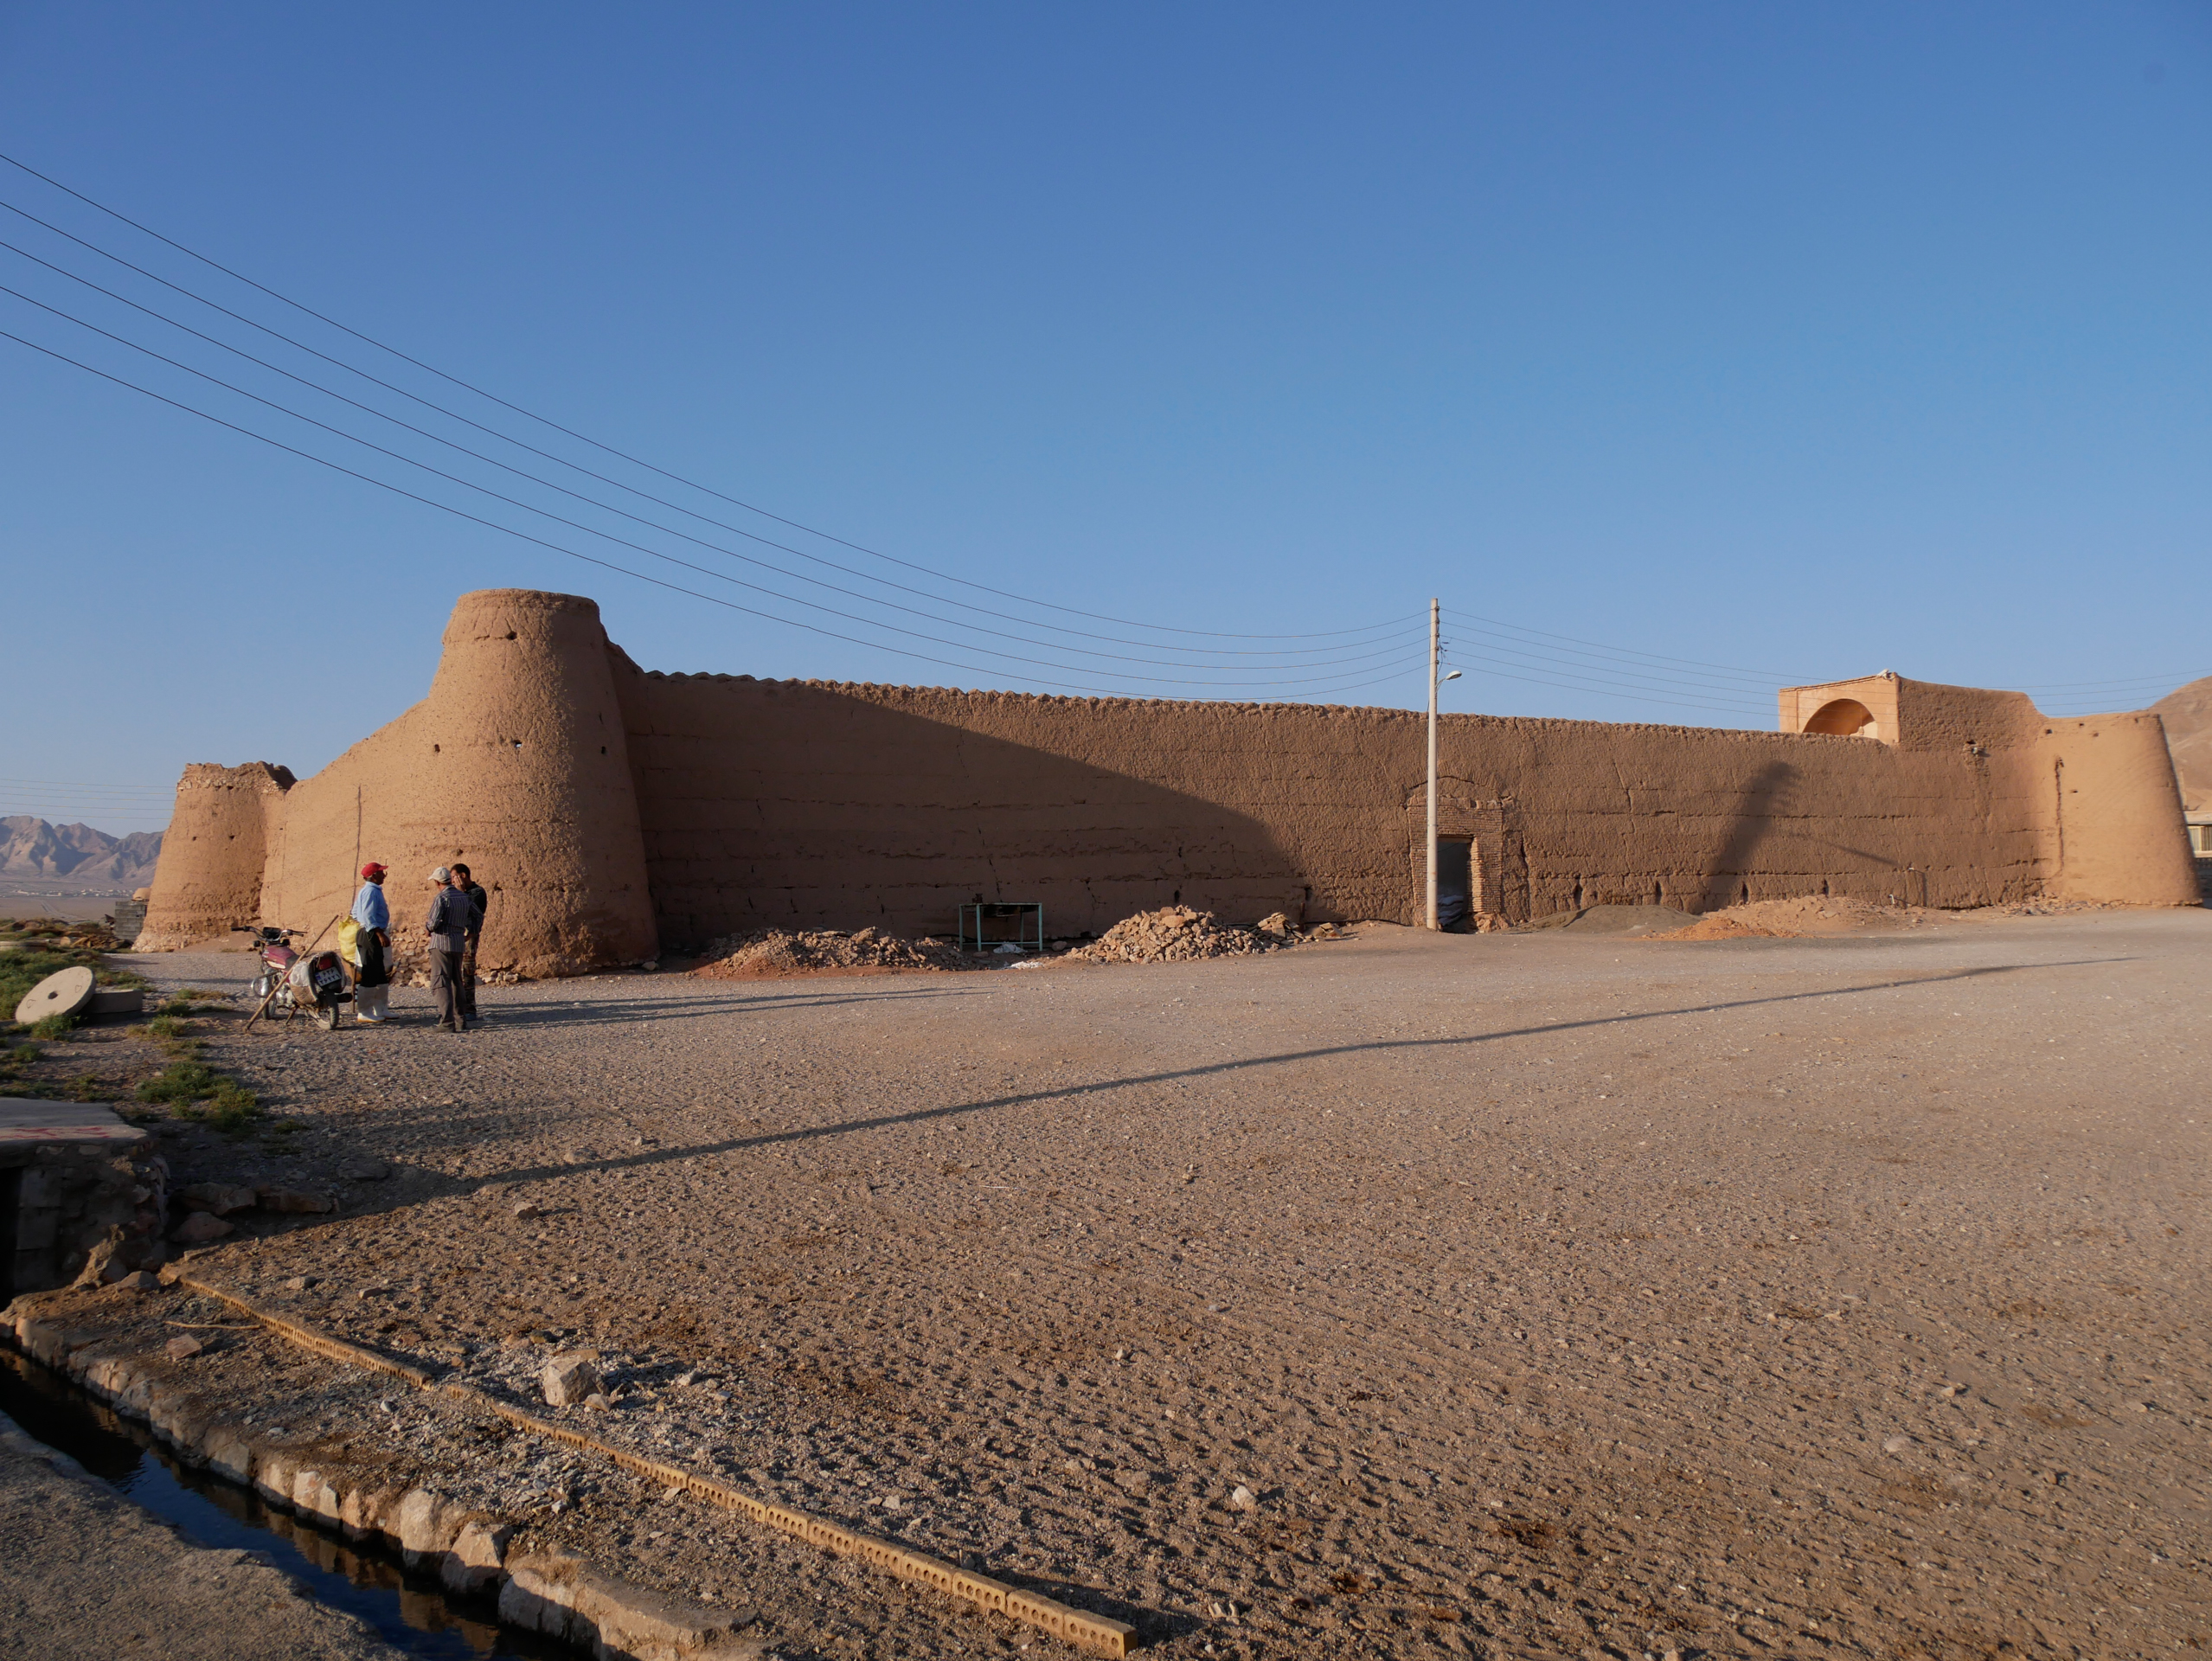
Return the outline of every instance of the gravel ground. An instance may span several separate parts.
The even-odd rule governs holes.
[[[1441,938],[1371,925],[1346,943],[1203,964],[724,983],[641,974],[484,990],[481,1030],[435,1033],[424,994],[396,994],[397,1028],[247,1034],[214,1020],[208,1052],[304,1129],[236,1140],[191,1129],[170,1138],[181,1176],[337,1185],[346,1209],[219,1248],[205,1269],[332,1329],[528,1389],[526,1365],[552,1341],[606,1349],[620,1383],[592,1429],[1138,1625],[1159,1655],[2151,1655],[2207,1640],[2206,1016],[2212,915],[2194,910],[1973,920],[1884,937],[1674,943],[1545,933]],[[757,1607],[797,1655],[996,1653],[1046,1641],[857,1572],[804,1565],[685,1503],[543,1510],[543,1525],[628,1577]],[[129,960],[166,986],[236,987],[243,958]],[[577,1478],[555,1463],[529,1501],[548,1507]],[[338,1180],[342,1160],[389,1163],[381,1180]]]

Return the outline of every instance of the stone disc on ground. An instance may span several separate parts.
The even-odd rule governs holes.
[[[91,967],[74,966],[61,970],[44,978],[18,1002],[14,1017],[18,1024],[28,1025],[50,1016],[73,1017],[82,1012],[93,1000],[94,976]]]

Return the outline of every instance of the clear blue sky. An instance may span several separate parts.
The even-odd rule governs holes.
[[[872,642],[830,639],[597,569],[335,474],[0,340],[0,568],[15,709],[0,749],[2,811],[138,829],[165,810],[117,792],[168,785],[185,761],[268,759],[308,773],[421,696],[455,594],[507,584],[592,593],[615,637],[648,667],[877,680],[1420,702],[1412,622],[1433,593],[1457,609],[1447,709],[1771,727],[1771,683],[1872,672],[2039,689],[2047,708],[2132,707],[2212,666],[2212,7],[2198,4],[1013,8],[68,5],[21,0],[0,11],[0,151],[349,326],[632,455],[839,537],[1032,600],[1173,628],[1286,637],[1402,621],[1402,634],[1241,645],[1311,654],[1302,674],[1217,655],[1239,643],[1093,623],[895,568],[645,474],[381,354],[3,166],[0,199],[446,407],[701,512],[864,573],[850,580],[527,456],[207,311],[9,212],[0,238],[291,369],[606,501],[872,596],[847,601],[443,452],[446,469],[702,565],[862,616],[855,625],[668,566],[362,450],[0,294],[0,328],[361,470],[639,569]],[[441,450],[0,250],[1,284],[409,455]]]

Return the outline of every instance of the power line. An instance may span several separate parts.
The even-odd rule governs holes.
[[[970,628],[980,632],[998,634],[1001,638],[1028,638],[1007,634],[1003,632],[907,607],[785,568],[770,561],[763,561],[660,523],[589,495],[561,484],[446,438],[337,391],[324,383],[298,374],[185,324],[177,319],[1,239],[0,247],[42,267],[202,342],[340,402],[503,471],[619,516],[760,567],[797,581],[805,582],[863,600],[867,604],[883,605],[959,628]],[[700,515],[679,504],[632,488],[619,482],[577,466],[559,457],[527,445],[522,445],[509,435],[426,401],[423,406],[462,422],[501,441],[517,445],[527,452],[599,480],[612,487],[654,502],[676,512],[771,548],[856,578],[857,580],[975,612],[978,614],[1023,624],[1033,629],[1042,628],[1053,632],[1153,649],[1183,651],[1186,656],[1197,655],[1204,650],[1197,647],[1183,647],[1170,643],[1138,641],[1025,619],[928,593],[910,585],[892,582],[703,515]],[[253,322],[1,201],[0,205],[186,297],[349,373],[362,374],[342,362],[318,352],[304,343]],[[1214,657],[1319,657],[1320,654],[1343,650],[1349,640],[1335,647],[1275,648],[1268,650],[1213,649],[1204,654]],[[19,291],[5,290],[16,297],[89,328],[93,327],[73,313],[47,305]],[[1366,625],[1362,629],[1338,632],[1346,637],[1404,625],[1403,623]],[[1086,656],[1114,657],[1119,654],[1102,653],[1079,646],[1062,647]],[[403,396],[413,397],[403,389],[366,375],[372,383]],[[121,337],[108,337],[151,355],[159,356]],[[1129,659],[1164,664],[1169,660]],[[201,374],[201,371],[186,367],[188,373]]]
[[[1765,701],[1733,684],[1692,680],[1672,677],[1639,674],[1604,659],[1587,662],[1526,648],[1516,640],[1508,646],[1484,645],[1477,649],[1520,664],[1587,677],[1616,684],[1667,693],[1702,694],[1712,700],[1746,706],[1764,706]],[[1510,640],[1510,637],[1492,636],[1496,638]],[[1615,672],[1625,678],[1614,680]],[[1479,635],[1491,632],[1473,631]]]
[[[1660,664],[1713,670],[1767,684],[1784,684],[1786,678],[1779,671],[1758,670],[1708,664],[1695,660],[1685,660],[1579,639],[1446,607],[1446,616],[1491,625],[1576,645],[1587,646],[1613,655],[1644,658]]]
[[[772,512],[635,457],[511,402],[348,326],[216,261],[2,152],[0,160],[176,251],[304,314],[487,401],[626,462],[747,511],[868,556],[948,582],[1037,608],[1159,632],[1216,639],[1312,639],[1337,638],[1388,625],[1368,625],[1368,629],[1317,632],[1305,634],[1249,634],[1196,630],[1117,618],[1046,602],[979,583],[876,550]],[[579,465],[528,445],[375,377],[353,366],[279,334],[252,319],[222,307],[5,202],[0,205],[74,242],[253,327],[428,407],[580,472],[590,472]],[[647,493],[596,473],[589,475],[642,497]],[[678,511],[690,512],[676,504],[663,502]],[[752,535],[723,524],[738,535]]]
[[[1045,658],[1034,657],[995,648],[946,640],[875,619],[863,617],[794,596],[683,560],[639,542],[619,536],[498,491],[379,445],[285,406],[111,332],[0,285],[0,292],[5,292],[82,328],[259,404],[397,461],[510,505],[548,519],[557,523],[703,575],[850,622],[873,627],[958,650],[979,650],[983,654],[1009,661],[1065,670],[1074,668],[1079,672],[1104,673],[1115,678],[1150,684],[1216,687],[1271,687],[1304,685],[1339,677],[1330,674],[1273,680],[1260,680],[1247,677],[1231,680],[1211,680],[1143,676],[1110,669],[1071,665]],[[1384,641],[1375,650],[1336,660],[1337,666],[1348,669],[1356,663],[1362,668],[1377,666],[1373,660],[1392,651],[1395,644]],[[867,603],[881,605],[914,615],[925,615],[907,607],[855,595]],[[1139,660],[1169,666],[1205,668],[1205,664],[1166,664],[1164,660]],[[728,552],[702,543],[715,552]],[[1092,653],[1094,657],[1117,655]],[[134,383],[118,382],[129,387]]]
[[[703,539],[630,512],[625,510],[529,472],[408,422],[336,391],[320,383],[271,362],[241,349],[192,328],[168,316],[96,284],[77,273],[67,270],[3,240],[0,240],[0,246],[43,267],[168,325],[260,367],[382,420],[388,421],[408,432],[517,477],[631,521],[710,550],[774,573],[792,580],[805,583],[857,600],[866,604],[879,606],[929,619],[946,625],[997,636],[1003,638],[1023,639],[1026,637],[1010,634],[1005,632],[923,611],[853,590],[791,570],[778,565]],[[285,406],[279,405],[203,371],[155,351],[127,338],[99,328],[71,312],[48,305],[19,291],[0,285],[0,291],[12,295],[17,298],[127,347],[143,353],[240,395],[254,399],[282,413],[319,426],[337,435],[366,445],[370,443],[356,435],[320,422]],[[1356,661],[1359,654],[1350,650],[1356,646],[1373,643],[1347,639],[1336,646],[1278,649],[1267,651],[1214,651],[1208,655],[1215,657],[1310,657],[1315,661],[1309,666],[1320,667],[1325,664],[1347,664]],[[888,583],[833,561],[824,561],[802,550],[758,535],[692,513],[691,517],[701,519],[702,523],[714,524],[764,546],[775,548],[814,563],[852,575],[861,580],[873,582],[906,593],[933,600],[940,598],[901,584]],[[1196,655],[1201,649],[1181,647],[1170,643],[1164,643],[1121,640],[1119,637],[1103,636],[1089,632],[1068,629],[1062,625],[1035,625],[1058,633],[1075,635],[1086,638],[1113,640],[1119,643],[1183,652],[1187,656]],[[1204,664],[1186,664],[1167,659],[1128,657],[1125,654],[1103,652],[1080,646],[1061,645],[1059,649],[1087,657],[1119,658],[1124,661],[1142,662],[1164,666],[1202,668],[1216,666]],[[980,614],[1001,618],[1007,621],[1024,622],[1028,620],[953,601],[942,601]],[[1388,624],[1368,625],[1363,630],[1342,632],[1347,636],[1361,633],[1371,634],[1379,630],[1394,626]],[[425,465],[386,450],[387,454],[416,465]],[[443,475],[471,488],[482,489],[451,474]],[[606,534],[585,526],[576,526],[590,534],[603,535]],[[1323,657],[1320,654],[1328,652],[1350,653],[1335,657]],[[779,596],[792,600],[792,603],[805,605],[811,603],[793,597]],[[515,503],[527,510],[542,512],[527,503]],[[478,427],[497,438],[505,438],[491,429]],[[676,504],[664,503],[678,512],[689,512]],[[287,343],[298,344],[280,335],[272,337],[287,340]],[[547,458],[565,465],[556,456]],[[561,519],[561,523],[574,525],[576,522]],[[178,290],[194,299],[199,297],[189,295],[189,291]],[[1045,642],[1037,644],[1055,645],[1060,643]],[[1228,668],[1234,665],[1222,664],[1219,667]],[[658,497],[647,497],[651,500],[659,501]],[[512,503],[515,498],[503,497]],[[313,351],[303,346],[299,350]],[[626,488],[616,483],[616,488]],[[1397,626],[1402,628],[1405,625],[1401,622]],[[370,444],[371,448],[381,448]],[[10,206],[3,202],[0,206]],[[236,316],[226,311],[225,315]],[[542,455],[546,452],[532,452]],[[1284,668],[1296,665],[1285,664]],[[163,280],[155,277],[156,281]],[[340,368],[348,367],[339,363]]]
[[[175,787],[168,786],[134,786],[91,783],[83,781],[57,781],[0,778],[0,787],[19,788],[112,791],[134,794],[170,793]]]
[[[728,609],[824,636],[926,662],[1052,689],[1114,698],[1127,698],[1132,696],[1121,690],[1075,685],[994,670],[871,641],[761,610],[636,571],[454,507],[263,434],[2,330],[0,337],[92,375],[285,452],[485,528],[634,579]],[[653,556],[727,582],[736,580],[657,553]],[[1338,689],[1318,689],[1308,696],[1320,695]],[[1402,661],[1419,662],[1419,652]]]
[[[1722,705],[1695,699],[1671,697],[1617,689],[1607,686],[1566,682],[1512,672],[1478,663],[1468,664],[1470,672],[1581,692],[1595,692],[1605,696],[1678,708],[1696,709],[1735,715],[1740,719],[1746,711],[1741,707]]]
[[[2042,690],[2060,691],[2073,689],[2161,688],[2177,689],[2192,681],[2207,677],[2202,676],[2143,676],[2119,680],[2056,683],[2023,683],[2013,689],[2025,692]]]

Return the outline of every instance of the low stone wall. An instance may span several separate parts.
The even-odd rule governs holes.
[[[186,1462],[211,1470],[354,1540],[379,1539],[459,1591],[499,1587],[503,1616],[609,1656],[660,1661],[714,1654],[735,1661],[761,1654],[760,1640],[740,1638],[729,1617],[691,1600],[635,1587],[564,1554],[510,1552],[518,1523],[401,1478],[347,1443],[285,1441],[256,1431],[231,1400],[218,1403],[180,1382],[163,1354],[44,1313],[36,1297],[18,1299],[0,1317],[26,1354],[74,1379],[118,1411],[144,1421]],[[275,1314],[172,1263],[157,1279],[237,1311],[292,1346],[344,1366],[379,1374],[550,1442],[563,1444],[772,1530],[1100,1654],[1127,1655],[1134,1628],[861,1532],[542,1418],[471,1386]],[[189,1357],[202,1347],[196,1337],[170,1338],[167,1354]],[[147,1295],[153,1276],[112,1290],[106,1296]]]
[[[268,1502],[351,1541],[380,1543],[457,1592],[497,1591],[502,1618],[618,1661],[757,1661],[766,1647],[760,1639],[741,1636],[726,1612],[633,1585],[563,1553],[509,1554],[516,1524],[428,1488],[395,1484],[380,1464],[337,1451],[279,1441],[254,1430],[232,1403],[216,1404],[176,1382],[159,1353],[133,1353],[92,1329],[42,1316],[36,1299],[18,1299],[5,1311],[5,1324],[17,1348],[125,1416],[145,1424],[181,1461],[253,1490]]]
[[[162,1237],[167,1215],[170,1168],[142,1137],[119,1149],[112,1144],[0,1144],[0,1299],[67,1285],[89,1269],[97,1277],[112,1278],[162,1264],[168,1254]]]

